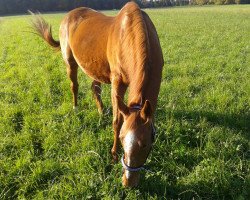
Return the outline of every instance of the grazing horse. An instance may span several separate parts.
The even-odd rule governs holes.
[[[67,72],[68,76],[71,81],[71,90],[73,94],[73,99],[74,107],[77,107],[77,95],[78,91],[77,72],[78,66],[91,78],[93,79],[92,88],[99,112],[103,112],[103,104],[101,98],[101,83],[107,83],[111,84],[111,93],[113,112],[114,143],[111,151],[114,161],[118,161],[118,155],[117,153],[120,140],[124,150],[124,155],[122,156],[123,174],[122,181],[124,186],[134,187],[138,185],[139,179],[139,172],[146,160],[150,152],[153,141],[154,134],[153,117],[156,107],[162,74],[163,60],[162,52],[156,30],[152,22],[147,14],[139,8],[137,4],[133,2],[128,2],[115,17],[106,16],[101,13],[88,8],[78,8],[73,10],[66,15],[60,25],[59,37],[60,41],[53,40],[51,31],[51,27],[40,15],[35,15],[33,21],[33,27],[37,34],[41,36],[48,44],[57,49],[61,50],[63,58],[67,66]],[[129,86],[127,106],[123,101],[124,94]]]

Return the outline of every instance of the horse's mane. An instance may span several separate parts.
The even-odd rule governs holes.
[[[121,45],[120,59],[129,71],[128,78],[130,82],[129,95],[129,101],[131,104],[135,103],[139,103],[138,100],[142,102],[142,94],[144,89],[145,89],[148,78],[148,74],[149,68],[148,64],[149,54],[149,45],[147,28],[141,11],[139,7],[135,4],[131,3],[132,5],[126,11],[126,7],[120,12],[124,12],[123,17],[121,23],[121,30],[120,37]]]

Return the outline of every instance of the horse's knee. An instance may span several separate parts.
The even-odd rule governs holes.
[[[123,123],[123,119],[122,115],[119,115],[118,117],[113,120],[113,126],[114,130],[117,130],[119,132]]]
[[[113,158],[113,162],[116,163],[118,162],[118,157],[117,150],[112,148],[111,151],[111,153]]]
[[[112,123],[113,123],[113,128],[116,132],[119,127],[119,122],[118,118],[115,118]]]

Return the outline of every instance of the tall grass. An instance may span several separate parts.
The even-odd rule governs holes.
[[[112,125],[112,112],[109,84],[103,87],[103,99],[105,106],[105,114],[101,117],[98,113],[90,89],[91,81],[84,73],[79,73],[79,94],[80,112],[76,113],[72,111],[72,99],[65,67],[60,54],[53,51],[39,38],[29,32],[29,16],[3,17],[0,22],[0,199],[178,199],[249,199],[250,177],[249,169],[250,99],[250,56],[249,52],[250,42],[250,6],[236,6],[188,7],[168,9],[146,10],[154,22],[161,42],[165,63],[156,116],[157,138],[152,152],[147,162],[154,174],[142,172],[143,176],[140,186],[136,189],[124,189],[121,184],[121,164],[112,164],[110,152],[113,140]],[[59,24],[64,14],[43,15],[53,26],[54,35],[58,37]]]

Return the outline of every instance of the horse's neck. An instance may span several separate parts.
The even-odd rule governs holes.
[[[132,80],[129,86],[128,101],[128,105],[131,106],[135,105],[139,105],[143,106],[144,102],[147,100],[149,100],[151,104],[153,111],[155,111],[157,100],[158,95],[159,91],[160,83],[161,78],[153,68],[147,70],[145,70],[144,73],[134,75]]]
[[[143,99],[143,92],[145,89],[145,85],[147,81],[147,78],[148,74],[146,68],[146,67],[141,66],[141,68],[134,66],[129,73],[130,78],[129,88],[129,92],[128,99],[129,103],[139,104]]]
[[[159,43],[156,32],[153,25],[149,18],[143,14],[139,7],[134,5],[130,4],[131,6],[127,8],[120,12],[120,14],[122,21],[120,39],[122,42],[121,48],[120,61],[125,64],[123,69],[126,73],[126,76],[128,76],[129,84],[128,105],[144,105],[145,100],[149,100],[151,104],[153,111],[155,110],[159,89],[161,77],[161,68],[162,64],[158,62],[159,58],[158,54],[161,55]],[[151,57],[152,53],[157,54]]]
[[[128,104],[129,106],[134,105],[142,105],[142,104],[145,100],[144,89],[143,85],[141,85],[138,81],[137,83],[134,79],[130,84],[129,87],[128,100]]]

